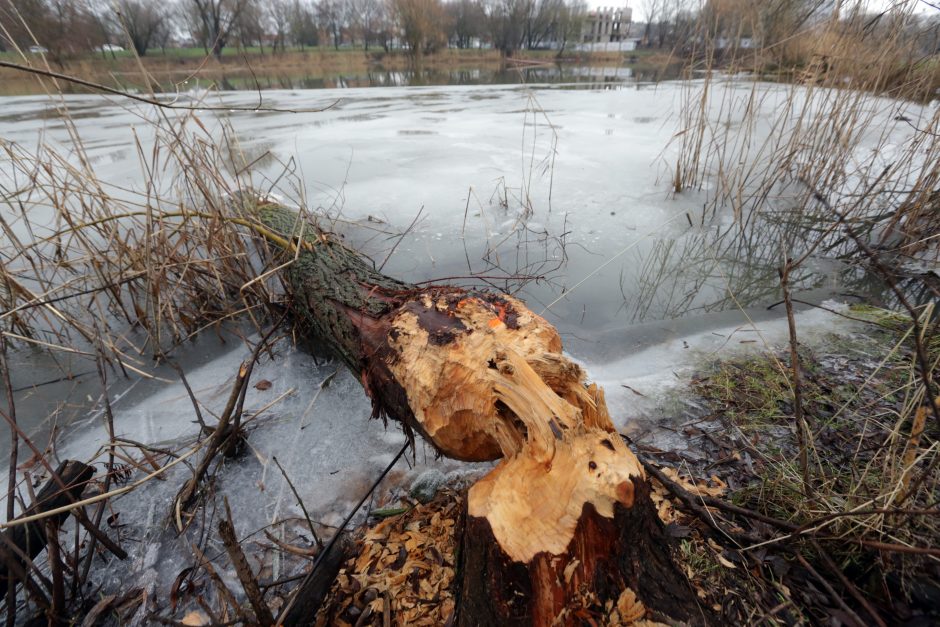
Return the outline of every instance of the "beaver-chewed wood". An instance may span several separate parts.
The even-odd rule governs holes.
[[[336,353],[358,377],[373,403],[374,414],[396,419],[410,432],[418,432],[444,456],[471,461],[500,460],[496,468],[469,489],[463,543],[459,622],[464,625],[582,624],[586,617],[620,620],[658,617],[678,621],[703,622],[690,586],[672,561],[669,546],[649,498],[649,486],[641,465],[614,429],[601,389],[588,381],[585,371],[562,354],[562,342],[555,328],[512,296],[446,286],[418,287],[381,274],[364,258],[312,224],[300,221],[296,213],[275,205],[263,205],[254,211],[265,227],[294,242],[284,254],[294,257],[284,274],[292,309],[304,334]]]

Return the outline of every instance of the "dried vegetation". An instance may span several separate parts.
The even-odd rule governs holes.
[[[935,262],[940,221],[940,111],[882,99],[878,93],[924,102],[936,87],[936,63],[909,63],[898,31],[884,31],[877,46],[858,46],[866,33],[844,25],[821,36],[793,38],[791,52],[770,51],[785,65],[790,53],[806,60],[792,84],[771,89],[716,73],[710,59],[687,87],[671,176],[675,194],[703,193],[705,200],[697,225],[718,235],[694,239],[687,258],[723,274],[728,250],[749,247],[779,250],[776,283],[752,276],[742,289],[782,292],[792,321],[791,288],[806,265],[819,258],[838,258],[876,274],[897,313],[853,312],[881,326],[891,348],[878,353],[852,344],[838,354],[814,355],[801,346],[794,326],[790,351],[717,365],[696,383],[724,430],[692,425],[687,435],[705,440],[713,461],[692,470],[710,480],[695,482],[648,462],[657,506],[705,603],[729,622],[885,624],[897,617],[930,619],[936,606],[940,424],[938,417],[936,288],[923,268]],[[12,429],[8,519],[31,502],[32,480],[52,473],[50,449],[18,428],[7,359],[13,345],[84,358],[102,378],[101,413],[109,421],[107,373],[130,372],[149,378],[151,358],[170,360],[180,344],[231,319],[261,331],[281,316],[278,271],[263,242],[276,237],[253,218],[242,199],[279,194],[303,204],[303,186],[290,162],[274,180],[251,167],[266,155],[244,155],[229,126],[221,138],[208,131],[196,111],[148,107],[136,110],[153,136],[133,147],[148,184],[144,189],[121,189],[98,179],[54,80],[44,84],[73,140],[66,149],[43,144],[34,149],[0,140],[0,157],[11,174],[0,182],[2,364],[9,401],[0,414]],[[206,447],[222,452],[237,439],[251,361],[233,385],[227,422],[236,428],[207,438],[213,428],[172,450],[122,440],[112,431],[94,461],[106,471],[85,497],[89,525],[67,537],[53,529],[49,562],[28,564],[25,592],[7,596],[7,614],[41,612],[54,618],[83,612],[92,622],[106,615],[126,621],[140,612],[154,620],[172,620],[147,605],[139,588],[95,600],[80,590],[99,548],[93,528],[117,521],[112,499],[195,459]],[[357,625],[392,621],[445,623],[453,603],[455,501],[450,497],[391,518],[365,534],[358,554],[347,562],[321,619]],[[192,538],[196,562],[174,584],[171,612],[215,621],[266,622],[265,612],[251,610],[250,573],[240,572],[247,595],[232,591],[205,553],[207,536],[215,534],[215,508],[180,507],[174,520]],[[307,528],[293,520],[288,541],[274,537],[269,548],[303,564],[321,550],[302,541]],[[273,607],[289,605],[291,578],[263,584]],[[210,502],[211,486],[193,486],[181,502]],[[910,126],[910,140],[898,150],[888,126]],[[629,597],[608,609],[621,620],[635,613]],[[663,287],[652,261],[645,290],[651,295]],[[761,127],[756,111],[765,106],[776,111],[769,127]],[[252,362],[273,351],[274,339],[256,344]],[[734,222],[718,219],[730,206]]]

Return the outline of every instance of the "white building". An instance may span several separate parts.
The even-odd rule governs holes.
[[[629,38],[630,25],[632,18],[632,9],[626,6],[621,8],[607,7],[589,11],[586,15],[582,25],[581,38],[581,44],[620,43]]]

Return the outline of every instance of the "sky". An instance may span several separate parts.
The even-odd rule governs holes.
[[[603,7],[621,7],[625,5],[633,9],[633,21],[638,22],[646,22],[644,11],[644,0],[629,0],[625,2],[614,0],[588,0],[587,2],[589,9],[595,9]],[[937,9],[920,0],[868,0],[869,11],[880,11],[896,4],[903,4],[907,2],[916,2],[917,5],[916,10],[922,13],[940,13]],[[933,3],[940,6],[940,0]],[[761,0],[753,0],[756,2]]]

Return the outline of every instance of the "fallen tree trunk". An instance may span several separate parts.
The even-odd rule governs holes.
[[[358,254],[313,226],[299,221],[296,213],[271,204],[254,209],[264,228],[281,235],[275,241],[296,258],[285,272],[293,310],[304,333],[334,351],[359,378],[373,404],[373,414],[400,421],[409,435],[418,432],[443,455],[467,461],[501,460],[498,466],[469,490],[463,542],[458,623],[464,625],[579,624],[589,617],[600,622],[628,622],[651,616],[676,621],[705,622],[689,584],[672,560],[670,548],[649,498],[649,486],[641,465],[616,432],[608,414],[602,390],[588,382],[584,371],[562,355],[561,338],[552,326],[510,296],[443,286],[420,288],[383,275]]]
[[[18,525],[3,532],[0,538],[0,597],[4,596],[9,586],[14,585],[29,569],[29,564],[47,545],[46,525],[50,524],[55,528],[62,524],[69,515],[70,511],[64,511],[45,519]],[[41,514],[70,504],[78,500],[87,483],[94,474],[94,468],[80,462],[67,460],[61,463],[56,472],[65,489],[52,477],[47,481],[36,496],[36,500],[19,518]]]

